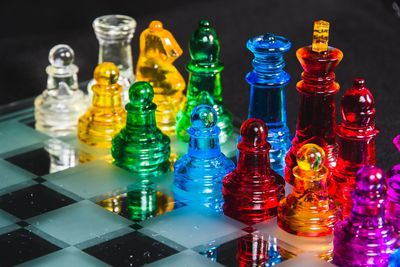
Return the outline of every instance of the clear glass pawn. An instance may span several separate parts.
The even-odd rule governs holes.
[[[74,51],[68,45],[60,44],[53,47],[49,53],[49,59],[50,65],[45,69],[48,75],[47,86],[43,93],[36,98],[34,102],[35,110],[35,128],[40,131],[54,137],[67,135],[76,133],[78,119],[85,111],[87,107],[87,99],[83,92],[79,89],[77,76],[78,68],[74,63]]]

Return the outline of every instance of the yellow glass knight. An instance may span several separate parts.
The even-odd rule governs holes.
[[[140,36],[140,52],[138,62],[136,68],[136,80],[149,82],[154,89],[154,102],[157,106],[156,115],[157,125],[161,131],[170,136],[175,134],[176,114],[182,107],[185,97],[183,93],[185,86],[185,82],[182,76],[172,63],[182,55],[183,51],[171,33],[167,30],[163,28],[163,24],[159,21],[154,20],[150,23],[149,27],[142,32]]]

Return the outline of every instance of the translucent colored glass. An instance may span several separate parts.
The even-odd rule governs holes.
[[[227,111],[224,105],[222,97],[222,89],[220,75],[225,66],[219,61],[220,49],[220,45],[218,36],[208,21],[202,20],[190,39],[189,49],[191,60],[187,66],[189,73],[189,79],[187,89],[187,100],[182,110],[178,113],[177,118],[176,132],[178,138],[187,142],[189,139],[188,130],[191,124],[190,118],[193,108],[200,104],[212,104],[218,115],[218,119],[217,126],[221,129],[220,138],[220,143],[225,143],[233,132],[233,125],[231,113]],[[202,102],[202,98],[199,99],[199,94],[203,91],[208,92],[212,99],[212,103],[206,103]]]
[[[335,206],[333,200],[329,197],[326,184],[329,173],[328,167],[324,166],[325,160],[325,151],[320,147],[311,143],[303,146],[297,153],[297,166],[293,169],[294,178],[293,193],[290,194],[279,203],[278,216],[278,223],[279,227],[286,231],[295,235],[313,237],[324,236],[332,234],[334,225],[341,217],[341,212],[339,208]]]
[[[358,171],[356,177],[356,187],[352,194],[353,201],[353,205],[350,216],[337,224],[335,227],[333,245],[333,263],[339,266],[361,266],[370,267],[375,266],[379,267],[388,266],[390,254],[395,250],[398,245],[398,235],[393,226],[389,224],[385,218],[386,188],[384,173],[381,169],[373,166],[365,166]]]
[[[114,159],[114,164],[137,174],[142,177],[146,177],[158,175],[165,173],[170,169],[170,164],[169,160],[170,152],[170,139],[157,128],[155,112],[156,112],[156,105],[152,102],[154,94],[153,89],[149,83],[145,82],[135,82],[129,90],[129,96],[130,102],[126,105],[127,115],[126,127],[122,129],[120,133],[113,138],[112,143],[112,155]]]
[[[335,166],[336,160],[337,149],[335,129],[336,125],[336,112],[335,97],[339,90],[339,85],[335,80],[334,68],[339,64],[343,57],[343,53],[338,48],[328,47],[326,51],[317,52],[313,51],[311,46],[306,46],[297,50],[296,55],[303,69],[302,80],[298,82],[296,86],[300,96],[300,106],[298,116],[295,136],[292,141],[292,146],[286,156],[285,179],[288,183],[293,184],[294,180],[294,176],[292,172],[293,168],[297,165],[296,160],[297,151],[306,143],[315,143],[324,148],[326,155],[326,165],[330,170]]]
[[[247,43],[247,48],[254,54],[254,58],[252,62],[253,70],[247,74],[246,79],[250,86],[250,96],[248,118],[258,118],[264,121],[268,127],[268,141],[271,145],[270,156],[271,168],[282,175],[285,164],[284,158],[291,145],[291,138],[287,124],[286,109],[286,93],[285,88],[290,80],[289,74],[284,71],[285,62],[283,56],[291,47],[291,42],[286,38],[272,34],[266,34],[249,39]]]
[[[176,113],[183,108],[185,97],[183,93],[185,86],[185,82],[182,76],[173,64],[175,60],[181,56],[183,52],[181,48],[171,33],[167,30],[163,28],[163,24],[159,21],[152,21],[148,27],[140,34],[140,50],[139,57],[136,68],[136,79],[139,81],[145,81],[150,83],[154,89],[154,101],[157,106],[156,114],[158,127],[167,135],[175,135]]]
[[[91,106],[84,115],[79,118],[78,129],[78,139],[91,146],[107,148],[111,148],[111,139],[124,127],[126,120],[126,112],[122,105],[122,101],[121,94],[122,86],[117,83],[119,76],[119,70],[113,63],[105,62],[97,66],[94,72],[94,76],[96,83],[92,86],[93,94],[93,98]]]
[[[359,78],[354,80],[353,87],[346,91],[341,100],[341,104],[340,108],[342,117],[342,121],[336,129],[338,147],[339,147],[336,166],[332,171],[332,178],[329,185],[329,192],[334,199],[339,202],[342,208],[343,216],[346,217],[350,214],[352,204],[351,193],[355,187],[355,177],[357,172],[362,166],[369,165],[374,165],[376,161],[375,156],[375,137],[379,132],[375,125],[375,101],[370,91],[366,88],[364,79]]]
[[[222,186],[222,181],[225,175],[230,172],[235,168],[234,163],[221,152],[219,141],[220,130],[217,125],[217,113],[211,106],[205,105],[200,105],[193,109],[191,117],[191,126],[188,131],[189,135],[189,144],[188,153],[183,156],[175,163],[174,172],[174,184],[177,189],[176,196],[188,201],[200,204],[218,211],[222,210],[223,199],[221,194]]]
[[[259,119],[248,119],[241,125],[241,140],[238,145],[239,155],[238,163],[236,169],[225,177],[223,183],[224,209],[224,214],[231,217],[248,224],[258,223],[276,216],[278,204],[285,194],[284,189],[285,183],[282,177],[277,174],[270,168],[269,153],[271,146],[267,141],[268,129],[264,122]]]

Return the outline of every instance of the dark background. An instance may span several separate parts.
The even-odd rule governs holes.
[[[352,83],[353,77],[364,77],[375,98],[377,107],[377,124],[381,130],[377,140],[377,150],[378,164],[386,169],[400,161],[400,155],[392,144],[392,138],[400,132],[400,20],[393,9],[398,9],[395,1],[369,0],[258,0],[237,1],[232,0],[120,1],[89,0],[73,1],[29,1],[13,0],[0,3],[0,77],[0,105],[39,95],[46,85],[46,77],[45,68],[48,64],[47,56],[50,48],[59,43],[69,44],[75,51],[76,63],[80,67],[79,78],[81,82],[90,79],[97,60],[98,45],[91,24],[96,17],[107,14],[118,13],[134,17],[138,23],[136,33],[132,43],[134,63],[137,59],[139,33],[154,19],[161,20],[166,28],[171,31],[184,50],[184,55],[175,63],[186,78],[188,76],[184,68],[189,59],[187,48],[190,36],[200,19],[208,19],[216,29],[221,41],[221,58],[225,66],[222,78],[226,105],[238,119],[243,119],[247,117],[248,97],[248,86],[243,78],[251,68],[252,55],[245,47],[246,40],[251,37],[269,32],[285,36],[292,41],[293,47],[286,56],[287,65],[286,70],[293,78],[287,89],[287,102],[289,126],[294,131],[298,107],[298,95],[294,85],[300,78],[301,68],[295,56],[295,49],[311,43],[313,20],[322,19],[331,22],[330,45],[341,49],[344,53],[344,59],[337,69],[337,80],[342,87],[338,99]]]

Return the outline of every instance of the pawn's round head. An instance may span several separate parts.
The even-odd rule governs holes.
[[[340,107],[342,116],[344,123],[353,125],[362,126],[366,126],[374,124],[375,118],[375,102],[373,96],[369,90],[365,85],[365,80],[361,78],[356,78],[353,83],[353,87],[347,90],[341,99],[341,103]]]
[[[210,128],[216,126],[217,120],[217,114],[213,107],[212,107],[208,105],[197,105],[193,110],[191,114],[191,121],[192,125],[191,127],[195,129],[199,129]]]
[[[163,26],[162,22],[157,20],[153,20],[149,25],[149,27],[148,27],[150,31],[154,32],[155,31],[159,31],[163,30]]]
[[[193,60],[199,63],[213,63],[219,61],[220,46],[218,37],[214,29],[207,20],[201,20],[198,27],[191,37],[189,45],[189,50],[192,60]]]
[[[266,124],[261,120],[260,119],[250,118],[252,119],[247,119],[242,125],[240,129],[240,133],[242,138],[242,142],[248,146],[255,147],[264,146],[268,142],[266,141],[268,134],[268,128]]]
[[[297,163],[300,169],[304,171],[318,171],[322,169],[324,165],[325,157],[325,153],[323,149],[319,146],[315,144],[310,143],[302,146],[298,151],[296,157]]]
[[[94,78],[99,85],[110,85],[115,84],[118,82],[119,76],[119,70],[117,66],[113,63],[109,62],[103,62],[98,65],[95,69],[94,74]]]
[[[55,46],[50,50],[48,57],[49,61],[51,65],[57,68],[61,68],[69,66],[73,64],[74,60],[74,52],[70,46],[64,44],[60,44]]]
[[[373,166],[363,166],[356,174],[356,190],[367,191],[379,191],[385,188],[385,176],[383,170],[377,167]]]
[[[134,106],[149,106],[152,102],[154,95],[154,91],[152,86],[147,82],[139,81],[140,82],[135,82],[129,89],[129,97],[130,103]]]

